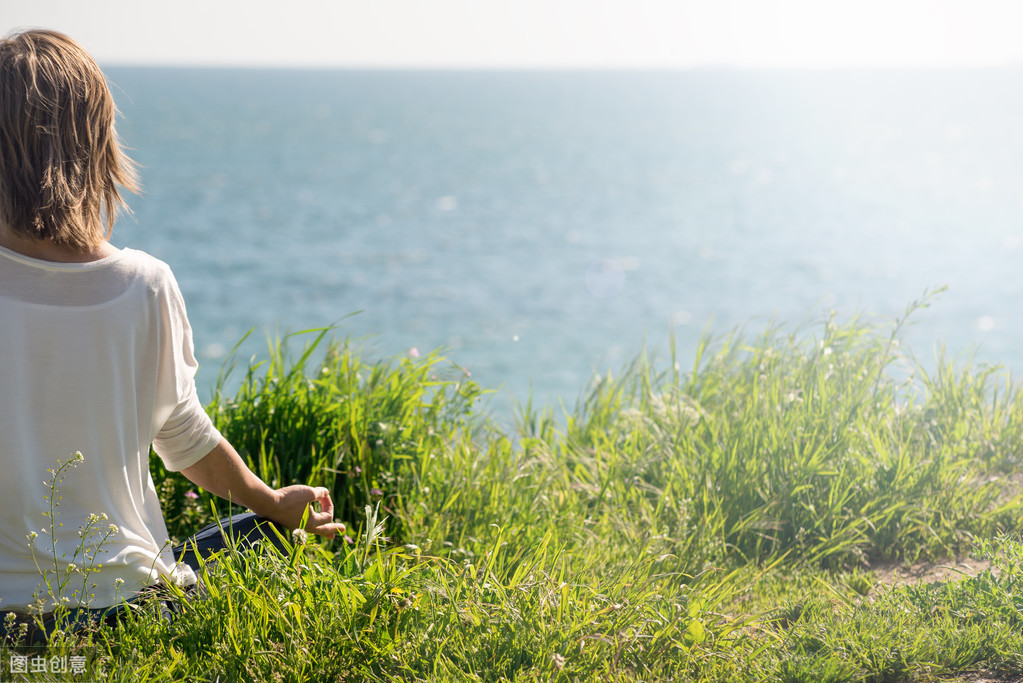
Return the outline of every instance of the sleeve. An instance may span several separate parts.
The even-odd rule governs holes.
[[[169,471],[180,471],[198,462],[216,446],[222,438],[198,399],[194,378],[198,365],[195,358],[192,334],[183,299],[176,281],[169,269],[165,268],[164,281],[159,290],[159,336],[158,367],[153,447]]]

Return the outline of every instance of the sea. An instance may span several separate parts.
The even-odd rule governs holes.
[[[841,320],[860,314],[890,325],[929,289],[948,287],[912,316],[903,343],[926,367],[944,347],[949,357],[1023,370],[1023,69],[768,71],[717,69],[673,71],[433,71],[174,68],[112,66],[106,69],[120,112],[118,131],[140,168],[145,193],[130,199],[133,215],[119,219],[112,242],[150,252],[173,267],[186,301],[198,356],[200,397],[208,399],[223,368],[265,358],[268,338],[332,325],[331,336],[360,346],[368,362],[441,352],[444,365],[489,389],[486,409],[508,420],[526,403],[569,411],[599,375],[617,372],[644,350],[666,359],[672,338],[682,368],[691,365],[700,337],[775,326],[813,330],[833,313]]]

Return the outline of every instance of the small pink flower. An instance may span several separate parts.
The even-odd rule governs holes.
[[[193,491],[189,489],[184,495],[185,498],[190,499],[198,499],[199,495]]]
[[[371,496],[383,496],[384,492],[378,488],[371,488],[369,492]]]
[[[409,349],[407,353],[409,357],[414,358],[418,358],[420,355],[420,353],[416,347],[413,347]]]

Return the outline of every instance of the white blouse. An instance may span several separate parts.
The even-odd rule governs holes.
[[[85,263],[58,263],[29,258],[0,246],[0,610],[28,611],[40,601],[45,612],[61,601],[73,606],[108,607],[159,579],[192,584],[196,578],[186,566],[175,566],[158,497],[149,471],[150,443],[170,472],[188,468],[208,454],[221,438],[197,398],[192,334],[178,285],[168,265],[142,252],[125,248],[101,260]],[[52,473],[67,465],[54,483]]]

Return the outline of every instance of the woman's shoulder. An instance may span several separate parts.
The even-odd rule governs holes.
[[[169,265],[165,262],[147,252],[126,247],[121,249],[122,254],[120,262],[125,267],[133,269],[146,278],[173,279],[173,274]]]
[[[142,283],[151,295],[159,296],[178,291],[178,285],[172,270],[167,263],[144,251],[127,248],[123,248],[117,265],[121,272],[121,277],[126,281],[133,281],[137,283]]]

